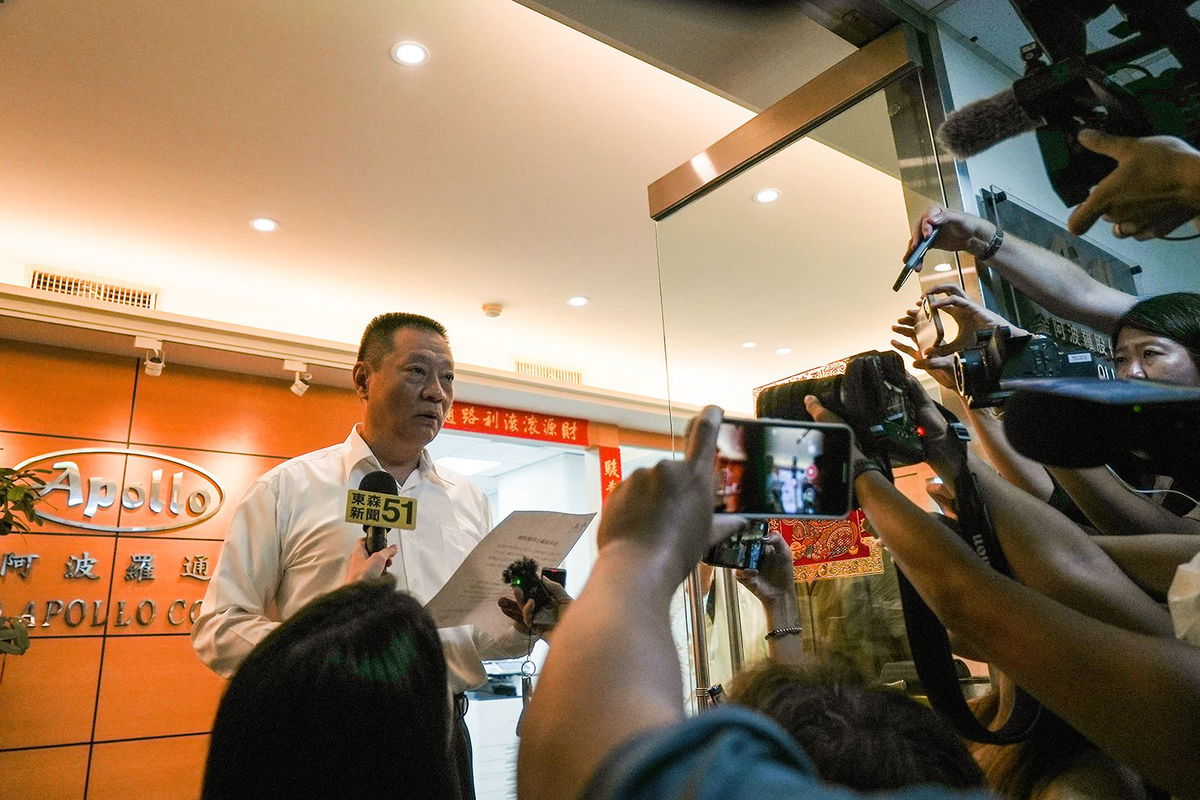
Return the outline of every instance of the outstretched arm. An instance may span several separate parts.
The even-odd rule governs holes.
[[[768,537],[765,544],[759,570],[739,570],[735,572],[736,579],[752,593],[762,603],[769,632],[802,627],[796,595],[792,553],[781,535],[777,531]],[[802,636],[798,632],[774,636],[768,639],[768,652],[771,659],[783,663],[800,665],[805,661]]]
[[[674,590],[711,542],[733,531],[732,527],[714,535],[712,504],[714,489],[713,462],[720,409],[708,406],[691,426],[684,461],[665,461],[650,470],[637,470],[608,499],[598,533],[599,555],[585,590],[555,630],[555,640],[524,722],[518,765],[518,787],[521,800],[577,798],[602,760],[621,743],[635,735],[674,722],[683,716],[678,658],[669,628],[669,603]]]
[[[1098,282],[1077,265],[1045,249],[1006,233],[999,249],[986,263],[1034,301],[1053,313],[1108,333],[1113,330],[1117,321],[1134,303],[1137,298]],[[967,251],[976,256],[982,255],[996,234],[996,226],[987,220],[934,205],[928,209],[917,224],[910,249],[936,225],[940,230],[936,245],[939,249]]]
[[[1106,466],[1086,469],[1051,468],[1051,473],[1096,528],[1104,534],[1115,536],[1137,534],[1161,533],[1200,534],[1200,521],[1176,515],[1148,498],[1130,491]]]
[[[1200,651],[1167,637],[1134,632],[1085,615],[989,569],[957,535],[913,504],[878,472],[865,472],[855,481],[855,492],[872,525],[920,594],[943,623],[958,634],[974,650],[1118,760],[1122,760],[1162,788],[1184,797],[1200,797],[1200,760],[1188,757],[1200,748],[1200,727],[1194,724],[1200,709]],[[808,411],[822,421],[837,421],[811,397]],[[1139,725],[1129,724],[1135,714]]]

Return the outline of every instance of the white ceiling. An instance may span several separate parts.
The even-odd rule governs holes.
[[[312,337],[353,343],[372,314],[394,309],[424,312],[445,321],[460,362],[510,371],[516,357],[580,370],[590,386],[655,397],[666,395],[654,227],[646,212],[646,185],[750,118],[750,111],[508,0],[372,0],[356,3],[255,0],[179,4],[148,0],[8,0],[0,12],[0,282],[23,284],[32,264],[161,288],[160,310]],[[811,213],[788,223],[818,250],[804,261],[825,264],[848,248],[829,239],[845,209],[811,202]],[[421,68],[399,67],[387,54],[399,40],[420,40],[433,54]],[[894,261],[902,229],[858,252],[867,262]],[[277,218],[282,226],[274,235],[252,232],[247,221],[258,214]],[[810,157],[852,169],[846,156],[811,142]],[[709,398],[701,384],[675,400],[699,404]],[[499,319],[485,319],[479,306],[492,301],[506,305]],[[568,308],[565,299],[579,293],[593,298],[585,309]],[[815,181],[808,188],[819,196],[830,184]],[[688,349],[686,330],[675,346]]]

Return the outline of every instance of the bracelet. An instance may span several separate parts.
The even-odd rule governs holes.
[[[851,485],[865,472],[874,471],[884,474],[882,466],[876,462],[868,458],[861,458],[854,461],[851,468]]]
[[[996,231],[991,241],[985,250],[979,255],[975,257],[975,262],[980,263],[986,261],[994,256],[999,249],[1004,239],[1004,231],[997,225]]]
[[[787,635],[796,634],[800,634],[803,630],[801,626],[788,626],[769,630],[764,636],[765,640],[770,641]]]

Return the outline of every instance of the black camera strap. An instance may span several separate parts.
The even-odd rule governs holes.
[[[965,700],[946,629],[901,570],[897,570],[905,622],[916,672],[933,708],[950,721],[962,736],[974,741],[999,745],[1016,743],[1028,738],[1041,717],[1042,706],[1018,686],[1011,714],[999,729],[992,730],[981,723]],[[989,566],[1011,579],[1012,572],[994,529],[981,491],[974,473],[964,468],[954,484],[958,525],[949,525]],[[951,436],[956,436],[962,448],[965,461],[967,433],[964,427],[943,408],[951,427]]]

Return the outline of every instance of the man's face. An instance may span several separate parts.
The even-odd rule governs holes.
[[[435,332],[421,328],[406,327],[395,331],[392,338],[393,348],[373,367],[362,362],[356,365],[355,378],[360,397],[365,400],[364,421],[372,436],[406,450],[411,449],[414,455],[437,435],[453,402],[454,362],[447,340]]]

